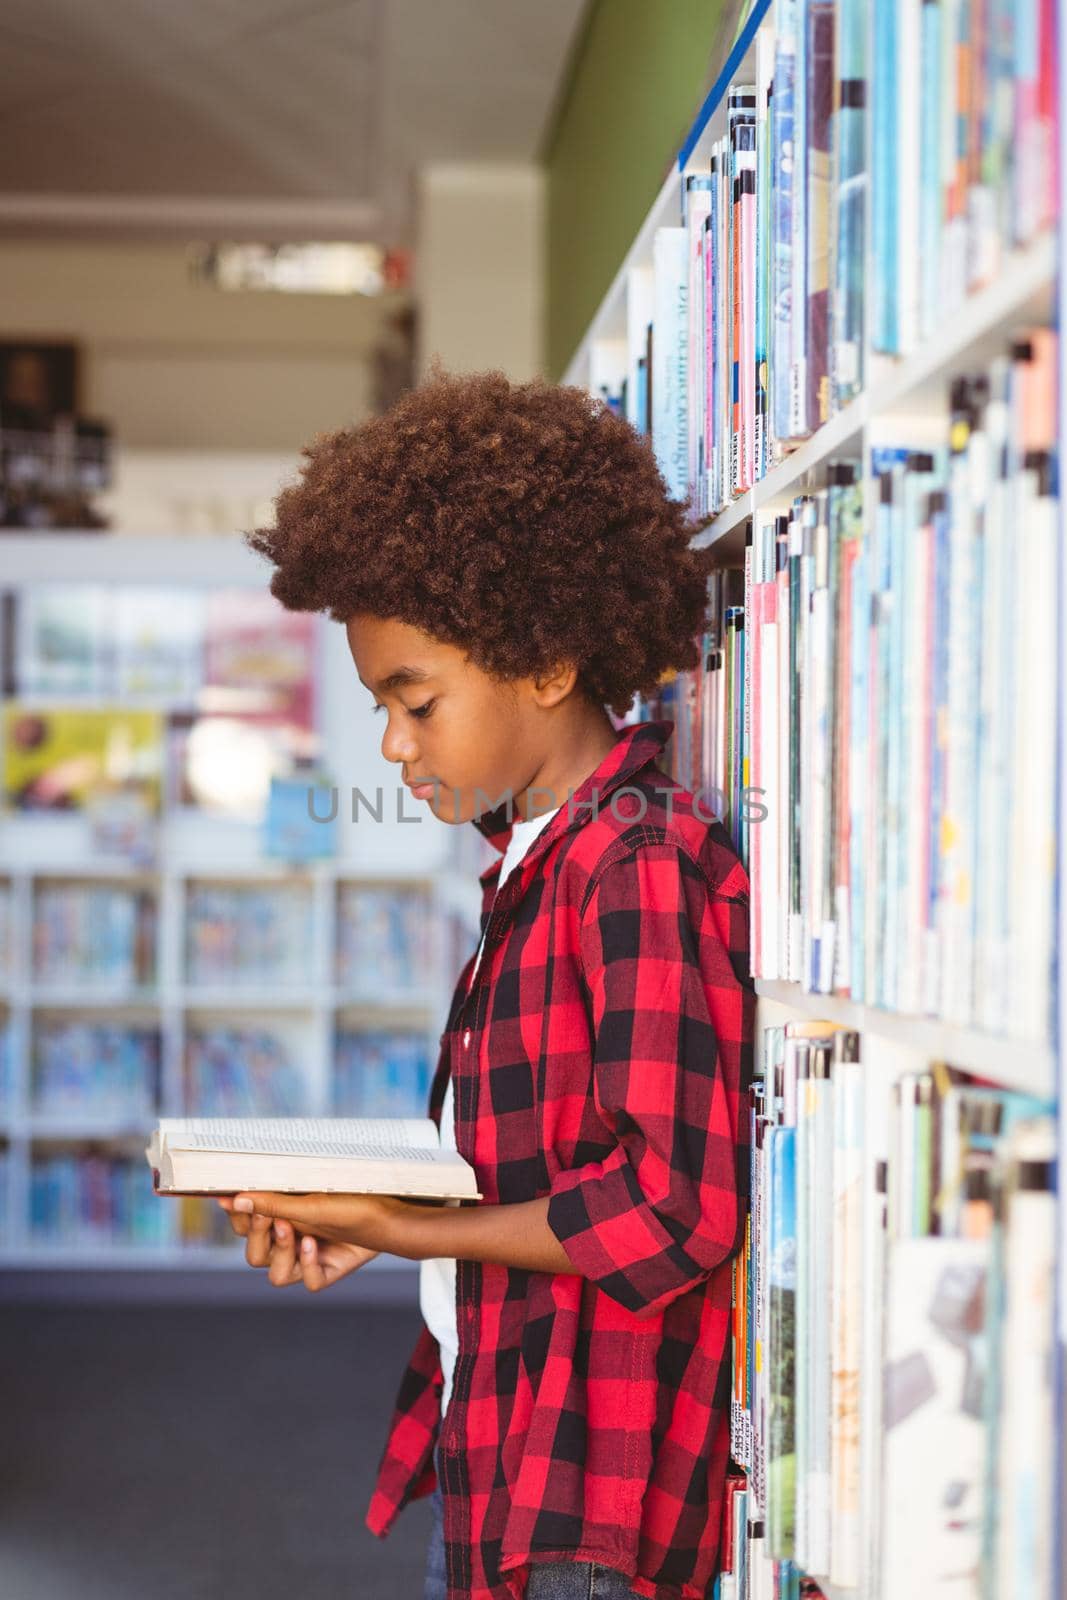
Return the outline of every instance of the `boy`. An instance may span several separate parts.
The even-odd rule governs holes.
[[[708,555],[691,550],[685,506],[670,500],[647,440],[582,391],[488,373],[450,378],[439,370],[385,415],[309,446],[301,479],[277,498],[277,525],[248,537],[276,566],[271,590],[287,608],[323,610],[344,623],[358,677],[387,715],[381,750],[438,818],[473,823],[505,857],[483,873],[482,941],[456,985],[428,1112],[477,1172],[481,1204],[435,1208],[386,1197],[252,1195],[225,1202],[251,1263],[269,1266],[271,1281],[320,1288],[382,1249],[422,1263],[425,1323],[401,1385],[366,1524],[383,1537],[406,1502],[433,1492],[443,1514],[443,1547],[432,1561],[427,1591],[447,1600],[596,1595],[698,1600],[713,1589],[728,1446],[730,1259],[743,1240],[747,1163],[744,1097],[750,1075],[755,998],[748,972],[748,880],[722,824],[657,766],[671,722],[611,724],[670,669],[693,667],[704,614]]]

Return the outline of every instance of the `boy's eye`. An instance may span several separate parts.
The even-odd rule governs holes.
[[[432,699],[419,707],[413,708],[408,708],[410,715],[420,719],[425,719],[431,713],[434,703]],[[385,709],[385,707],[379,703],[375,703],[372,708],[375,713]]]

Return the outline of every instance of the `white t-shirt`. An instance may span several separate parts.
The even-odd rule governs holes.
[[[456,1311],[456,1263],[454,1258],[430,1258],[420,1262],[420,1308],[424,1321],[439,1342],[444,1381],[441,1411],[442,1419],[446,1413],[452,1390],[453,1375],[458,1351],[458,1337]],[[527,820],[515,819],[502,863],[497,885],[497,892],[536,838],[557,812],[551,811]],[[441,1147],[455,1149],[453,1084],[449,1076],[441,1111],[440,1140]],[[479,969],[484,942],[483,935],[470,981],[472,985]]]

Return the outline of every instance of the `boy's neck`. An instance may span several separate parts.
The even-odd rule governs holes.
[[[536,775],[531,778],[524,789],[514,796],[514,816],[516,820],[530,820],[539,815],[558,809],[600,765],[617,741],[618,734],[603,708],[590,706],[587,711],[583,710],[553,743]]]

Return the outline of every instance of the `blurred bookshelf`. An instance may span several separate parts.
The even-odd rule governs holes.
[[[272,841],[273,782],[324,782],[321,752],[341,727],[352,763],[368,753],[348,727],[359,688],[347,652],[328,637],[325,618],[288,615],[266,592],[264,569],[236,537],[192,540],[101,534],[4,535],[0,606],[4,807],[0,815],[0,1269],[108,1274],[136,1267],[184,1274],[245,1266],[224,1214],[210,1201],[161,1202],[153,1193],[143,1145],[159,1115],[424,1115],[452,984],[452,952],[470,953],[469,901],[442,849],[410,849],[411,828],[388,849],[388,831],[327,854],[314,830]],[[410,1276],[412,1263],[382,1254],[366,1270]],[[234,777],[234,794],[209,792],[212,774]],[[117,802],[103,807],[95,797],[101,785]]]

